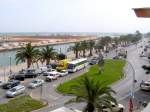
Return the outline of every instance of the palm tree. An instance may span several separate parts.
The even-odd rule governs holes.
[[[56,49],[52,49],[54,48],[47,45],[46,47],[42,48],[41,52],[40,50],[39,60],[41,60],[41,62],[45,62],[46,60],[46,65],[49,65],[50,63],[50,59],[55,58],[53,57],[57,54],[56,53],[54,50]]]
[[[18,62],[23,62],[27,61],[27,68],[31,68],[30,67],[34,60],[38,57],[39,51],[39,50],[32,46],[31,47],[31,43],[29,43],[24,47],[23,47],[19,50],[18,50],[16,54],[16,59],[15,57],[16,61],[16,64],[20,63]]]
[[[83,57],[85,57],[85,55],[87,47],[87,42],[86,41],[82,41],[80,47],[80,48],[83,52]]]
[[[88,43],[88,47],[90,51],[90,54],[88,55],[92,56],[94,54],[92,52],[95,45],[95,41],[94,40],[90,40]]]
[[[66,104],[74,102],[78,103],[81,102],[85,102],[87,103],[86,107],[85,107],[83,112],[94,112],[96,109],[98,112],[102,112],[103,106],[105,106],[111,109],[111,102],[114,102],[116,105],[117,103],[116,99],[112,97],[111,93],[115,93],[110,87],[104,86],[102,85],[104,84],[98,81],[93,80],[95,79],[91,79],[86,76],[84,78],[79,81],[76,85],[72,86],[72,92],[74,96],[75,94],[76,98],[73,98],[66,103]]]
[[[94,47],[96,51],[96,53],[100,53],[101,51],[101,49],[102,51],[104,47],[98,42]]]
[[[76,56],[74,57],[78,58],[78,54],[80,49],[80,43],[78,42],[76,42],[74,46],[71,47],[71,48],[74,52]]]

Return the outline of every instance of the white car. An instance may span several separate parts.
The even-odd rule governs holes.
[[[68,75],[68,71],[66,70],[62,70],[58,72],[58,75],[61,77]]]
[[[43,73],[44,76],[47,76],[51,74],[51,72],[55,71],[56,73],[56,70],[54,69],[50,69]]]
[[[122,104],[119,104],[117,105],[112,102],[111,101],[112,111],[111,109],[104,106],[103,108],[103,112],[124,112],[125,108]]]
[[[6,96],[9,97],[14,97],[18,95],[23,94],[25,91],[25,86],[19,85],[17,86],[16,86],[10,89],[6,92]]]
[[[31,88],[35,88],[43,85],[44,81],[45,80],[40,79],[37,79],[33,80],[33,81],[29,83],[28,87]]]
[[[148,90],[146,91],[150,90],[150,81],[146,81],[144,82],[143,80],[140,84],[140,89],[143,90]]]
[[[57,71],[54,71],[50,72],[46,78],[46,82],[47,81],[58,80],[56,79],[60,76],[59,75]]]

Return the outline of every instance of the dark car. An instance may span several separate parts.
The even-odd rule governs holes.
[[[36,73],[35,69],[28,69],[27,71],[26,69],[25,78],[34,78],[38,76],[40,74]]]
[[[17,75],[12,75],[8,78],[11,80],[15,80],[24,81],[25,79],[25,75],[23,74],[19,74]]]
[[[119,56],[114,56],[113,59],[119,59]]]
[[[33,72],[28,72],[25,74],[25,78],[34,78],[38,76],[39,75]]]
[[[14,87],[19,85],[20,83],[20,81],[16,80],[10,80],[10,81],[6,83],[1,87],[4,89],[10,89]]]
[[[47,69],[48,68],[56,69],[57,65],[56,63],[51,63],[53,64],[47,65]]]

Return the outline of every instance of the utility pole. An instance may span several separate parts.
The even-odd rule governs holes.
[[[135,89],[135,84],[137,81],[135,78],[135,71],[132,65],[129,61],[127,61],[129,65],[132,70],[132,80],[131,93],[130,97],[131,95],[131,97],[129,101],[129,112],[133,112],[133,105],[134,107],[133,101],[135,97],[134,95]]]
[[[4,66],[4,82],[6,82],[6,68]]]
[[[11,65],[11,56],[9,56],[10,66],[10,71],[9,69],[10,75],[12,74]]]
[[[43,90],[43,84],[41,85],[40,94],[40,100],[42,100],[42,96]]]

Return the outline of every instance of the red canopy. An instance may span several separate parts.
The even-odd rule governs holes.
[[[150,18],[150,7],[146,7],[148,8],[133,8],[134,11],[137,17],[139,17]]]

